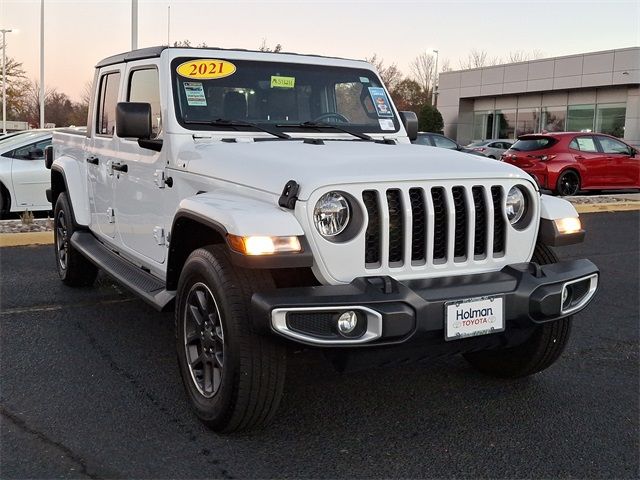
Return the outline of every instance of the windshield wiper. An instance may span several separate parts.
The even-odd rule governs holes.
[[[215,120],[185,120],[184,123],[189,124],[196,124],[212,126],[235,127],[248,127],[253,128],[283,139],[291,139],[290,135],[279,131],[266,128],[255,123],[220,118]]]
[[[366,141],[375,141],[375,139],[368,135],[363,133],[356,132],[350,129],[337,125],[327,123],[323,122],[318,122],[308,121],[303,123],[295,124],[279,124],[275,126],[284,128],[289,127],[299,128],[320,129],[334,129],[351,135]]]

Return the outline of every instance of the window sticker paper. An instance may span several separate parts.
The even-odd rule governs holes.
[[[395,130],[395,126],[393,120],[388,118],[382,118],[378,119],[381,131],[382,130]]]
[[[393,117],[393,113],[390,106],[390,104],[383,87],[369,87],[368,89],[371,97],[373,101],[376,111],[379,117]]]
[[[199,82],[184,82],[183,84],[185,92],[187,102],[189,106],[207,106],[206,98],[204,93],[203,84]]]

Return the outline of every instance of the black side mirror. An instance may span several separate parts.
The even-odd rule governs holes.
[[[631,157],[635,157],[636,156],[638,152],[639,151],[634,148],[631,148],[630,151],[630,155]]]
[[[414,112],[410,111],[400,111],[399,114],[402,122],[409,138],[412,141],[416,140],[418,136],[418,120],[417,116]]]
[[[45,167],[50,170],[54,159],[53,152],[53,146],[49,144],[44,150]]]
[[[132,102],[118,102],[116,109],[116,133],[119,138],[151,139],[152,131],[151,108],[150,103]]]

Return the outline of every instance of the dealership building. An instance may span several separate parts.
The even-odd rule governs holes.
[[[633,145],[640,146],[640,47],[634,47],[478,68],[440,73],[437,106],[443,117],[446,135],[455,139],[463,145],[475,140],[496,139],[514,139],[520,135],[545,131],[590,131],[606,133],[623,139]]]

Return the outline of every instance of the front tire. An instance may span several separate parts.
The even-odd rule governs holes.
[[[57,198],[54,210],[54,242],[56,257],[57,270],[60,278],[64,284],[74,287],[89,286],[93,285],[98,273],[98,268],[88,260],[72,246],[70,240],[76,229],[74,225],[74,219],[66,193],[62,191]]]
[[[268,273],[260,270],[247,270],[233,267],[225,245],[213,245],[194,251],[187,259],[179,280],[176,302],[176,344],[179,366],[186,392],[197,415],[206,425],[218,432],[230,432],[261,427],[269,423],[276,413],[283,391],[286,366],[286,350],[269,338],[254,332],[250,315],[250,301],[252,293],[273,288],[273,281]]]
[[[544,370],[552,365],[560,356],[569,340],[572,322],[572,316],[540,325],[535,327],[531,335],[525,342],[514,347],[481,351],[464,354],[465,359],[476,369],[483,373],[500,378],[517,378],[529,376]],[[532,261],[542,265],[556,263],[558,259],[552,250],[546,245],[538,243],[535,248]]]

